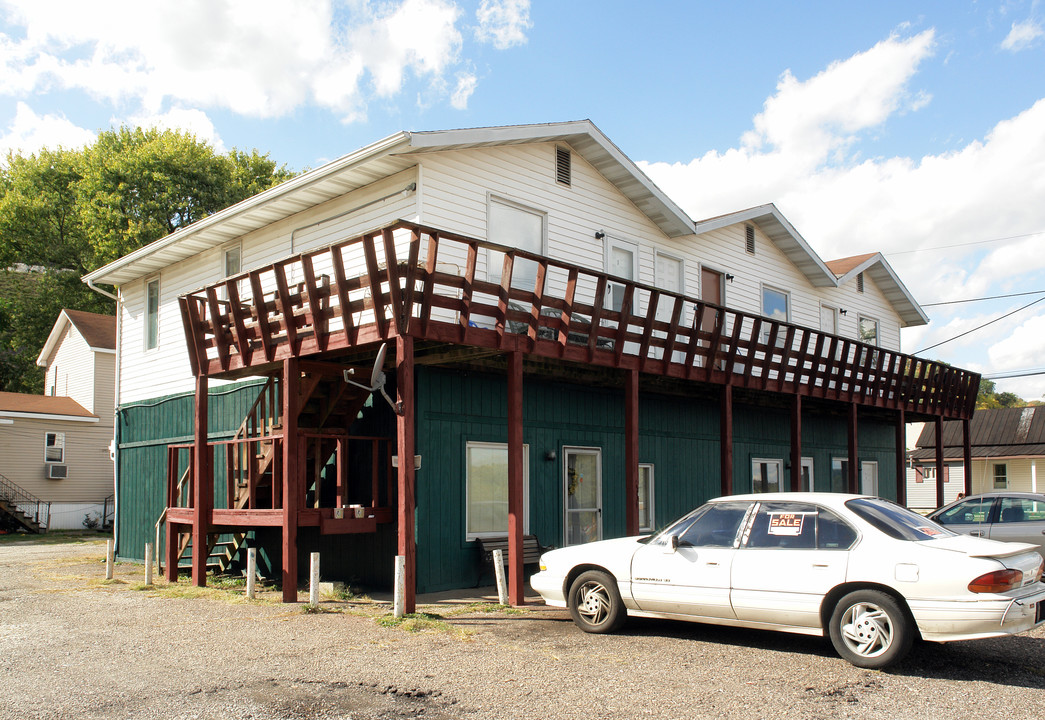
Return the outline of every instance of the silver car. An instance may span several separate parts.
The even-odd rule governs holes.
[[[1045,494],[1039,493],[1005,492],[993,492],[969,496],[942,507],[930,514],[929,518],[955,532],[1004,541],[1021,542],[1037,545],[1041,554],[1045,557]]]

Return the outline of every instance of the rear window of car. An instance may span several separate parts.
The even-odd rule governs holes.
[[[890,501],[874,498],[859,498],[846,501],[846,507],[859,517],[888,536],[896,539],[910,541],[925,541],[956,534],[929,519]]]

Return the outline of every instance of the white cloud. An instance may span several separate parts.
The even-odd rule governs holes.
[[[1010,31],[1001,44],[1001,48],[1013,52],[1018,52],[1029,48],[1033,46],[1039,38],[1045,36],[1045,32],[1039,24],[1032,19],[1028,19],[1020,23],[1013,23]]]
[[[174,108],[164,113],[156,115],[136,115],[123,120],[113,118],[111,124],[116,127],[123,125],[156,128],[163,130],[178,130],[187,132],[195,136],[199,140],[207,142],[219,153],[226,153],[226,148],[213,123],[207,115],[202,111],[195,109]]]
[[[94,142],[96,136],[93,132],[77,126],[63,116],[50,114],[42,116],[37,114],[25,103],[18,102],[15,117],[5,133],[0,136],[0,162],[10,151],[16,151],[26,155],[35,153],[43,148],[56,149],[60,147],[75,149]]]
[[[526,31],[533,26],[529,16],[530,0],[482,0],[476,12],[478,23],[475,33],[476,39],[482,42],[490,42],[498,49],[505,49],[527,43]]]
[[[451,98],[451,103],[454,108],[461,110],[467,109],[468,100],[476,88],[478,80],[474,74],[470,73],[461,73],[457,79],[457,84]]]
[[[246,116],[271,117],[284,115],[307,102],[335,111],[347,122],[364,116],[368,95],[386,97],[400,92],[407,75],[439,83],[460,60],[462,37],[457,25],[462,13],[451,0],[401,0],[393,3],[364,0],[307,0],[291,3],[280,0],[110,0],[103,6],[71,0],[7,0],[4,4],[8,34],[0,33],[0,93],[19,96],[56,89],[80,90],[114,105],[138,104],[144,114],[158,114],[169,104],[227,109]]]

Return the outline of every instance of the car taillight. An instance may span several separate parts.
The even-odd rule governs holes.
[[[1005,569],[987,573],[978,577],[969,583],[968,588],[972,593],[999,593],[1008,591],[1021,585],[1023,580],[1023,572],[1016,569]]]
[[[1045,570],[1045,559],[1039,562],[1037,569],[1034,574],[1034,580],[1031,582],[1036,582],[1042,579],[1043,570]]]

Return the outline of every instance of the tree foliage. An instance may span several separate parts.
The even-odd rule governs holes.
[[[1019,396],[1011,392],[1006,392],[998,393],[995,382],[985,378],[981,378],[977,399],[976,408],[981,409],[1021,407],[1036,403],[1029,403]]]
[[[0,168],[0,391],[40,392],[44,376],[34,362],[62,307],[114,314],[115,304],[86,288],[79,277],[134,250],[291,177],[293,173],[256,150],[217,153],[211,145],[181,131],[121,127],[100,133],[95,143],[79,150],[44,150],[32,155],[10,154]],[[5,270],[19,263],[36,267],[32,273]]]

